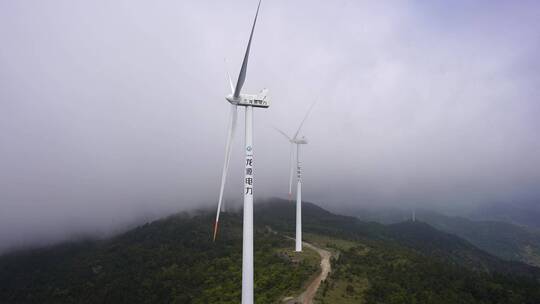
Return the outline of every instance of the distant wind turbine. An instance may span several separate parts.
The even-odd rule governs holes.
[[[294,147],[296,144],[297,175],[296,218],[296,229],[295,252],[302,252],[302,214],[301,205],[302,201],[301,194],[301,171],[300,150],[300,146],[308,143],[306,138],[303,135],[301,139],[298,136],[301,129],[304,123],[308,117],[315,103],[313,103],[309,109],[305,116],[301,122],[294,136],[290,137],[284,132],[281,130],[276,128],[277,131],[287,138],[291,145],[290,154],[290,160],[289,164],[290,168],[289,183],[289,200],[291,200],[292,194],[293,165],[294,157]]]
[[[244,94],[240,93],[246,77],[248,61],[252,39],[261,2],[259,1],[246,50],[236,86],[234,87],[230,75],[228,75],[231,92],[225,99],[231,103],[230,115],[226,145],[224,163],[222,171],[221,184],[214,229],[213,239],[215,241],[218,229],[219,217],[223,198],[223,194],[229,165],[232,139],[234,135],[237,117],[237,106],[245,106],[245,163],[243,223],[243,245],[242,268],[242,304],[252,304],[254,301],[254,294],[253,289],[254,285],[253,278],[254,269],[253,262],[253,199],[254,177],[253,125],[253,107],[269,108],[270,103],[267,97],[268,90],[264,89],[254,95]]]

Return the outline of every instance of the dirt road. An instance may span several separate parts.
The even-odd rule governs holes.
[[[292,299],[286,302],[288,304],[297,303],[308,304],[312,304],[316,293],[322,281],[326,279],[328,275],[331,270],[331,265],[330,261],[331,253],[328,251],[314,246],[314,245],[304,242],[303,241],[303,245],[312,249],[316,251],[321,257],[321,264],[320,262],[321,269],[321,273],[317,277],[313,279],[307,287],[305,291],[296,299]]]

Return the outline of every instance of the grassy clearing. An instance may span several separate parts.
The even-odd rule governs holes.
[[[318,253],[308,247],[304,246],[302,252],[295,252],[293,246],[289,247],[276,249],[276,253],[281,257],[285,259],[288,259],[294,263],[298,263],[305,262],[310,265],[315,266],[318,270],[320,263],[320,257]]]
[[[346,280],[343,279],[335,280],[330,279],[322,285],[315,299],[315,303],[318,304],[359,304],[365,303],[364,296],[365,292],[369,289],[369,282],[367,278],[363,277],[358,277],[354,276]]]
[[[294,292],[288,292],[280,298],[283,299],[288,297],[292,297],[296,298],[304,291],[307,286],[320,272],[320,256],[317,252],[310,248],[304,246],[302,252],[294,252],[294,241],[290,239],[291,246],[284,248],[280,248],[275,250],[277,255],[282,258],[287,260],[293,262],[293,264],[301,264],[308,265],[309,269],[313,269],[313,272],[309,279],[305,281],[301,288],[293,291]]]
[[[324,248],[333,252],[341,251],[345,251],[358,246],[362,246],[361,244],[356,242],[345,240],[330,237],[316,234],[306,233],[303,238],[308,242],[318,247]]]
[[[526,263],[538,267],[540,267],[540,253],[538,249],[531,247],[533,246],[527,245],[523,250],[523,255],[525,258]]]
[[[315,298],[315,303],[320,304],[334,304],[365,303],[364,296],[365,292],[369,289],[369,282],[367,277],[355,276],[350,276],[334,279],[331,273],[328,279],[322,283]],[[333,255],[334,259],[339,259],[340,252],[354,252],[354,254],[361,256],[366,255],[371,249],[367,246],[358,242],[346,240],[320,235],[307,233],[304,237],[306,241],[314,245],[331,251]],[[335,264],[333,261],[332,270],[334,271]]]

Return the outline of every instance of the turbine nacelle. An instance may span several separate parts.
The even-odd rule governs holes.
[[[268,96],[268,89],[264,88],[266,89],[261,90],[258,94],[240,94],[240,96],[236,98],[232,94],[226,95],[226,100],[235,105],[242,106],[251,106],[255,107],[268,108],[270,105],[270,99]]]
[[[293,139],[291,142],[297,144],[306,144],[308,143],[307,138],[306,139],[303,135],[302,138]]]

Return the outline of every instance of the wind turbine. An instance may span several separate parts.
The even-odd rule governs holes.
[[[289,183],[289,200],[291,200],[292,194],[293,165],[294,157],[294,147],[296,144],[297,175],[296,210],[296,228],[295,251],[300,253],[302,250],[302,225],[301,223],[302,219],[301,202],[302,204],[301,192],[301,188],[302,184],[301,179],[301,171],[300,150],[300,146],[308,143],[307,139],[303,135],[300,139],[298,136],[301,129],[304,123],[308,117],[315,103],[313,103],[309,109],[305,116],[301,122],[294,136],[290,137],[284,132],[276,128],[277,131],[287,138],[291,145],[290,154],[290,160],[289,164],[290,168]]]
[[[240,93],[246,77],[248,61],[253,35],[259,11],[261,0],[259,0],[249,39],[236,85],[235,87],[229,74],[228,77],[232,93],[225,97],[231,105],[227,139],[226,143],[224,163],[222,171],[221,183],[214,229],[213,239],[215,240],[217,233],[225,183],[230,160],[231,144],[234,135],[237,117],[237,107],[241,106],[245,107],[245,155],[244,186],[243,231],[242,281],[242,304],[252,304],[254,300],[254,294],[253,290],[254,284],[253,280],[254,276],[253,255],[253,204],[254,170],[253,131],[253,107],[268,108],[270,104],[269,98],[267,98],[268,90],[264,89],[257,94],[246,94]]]

